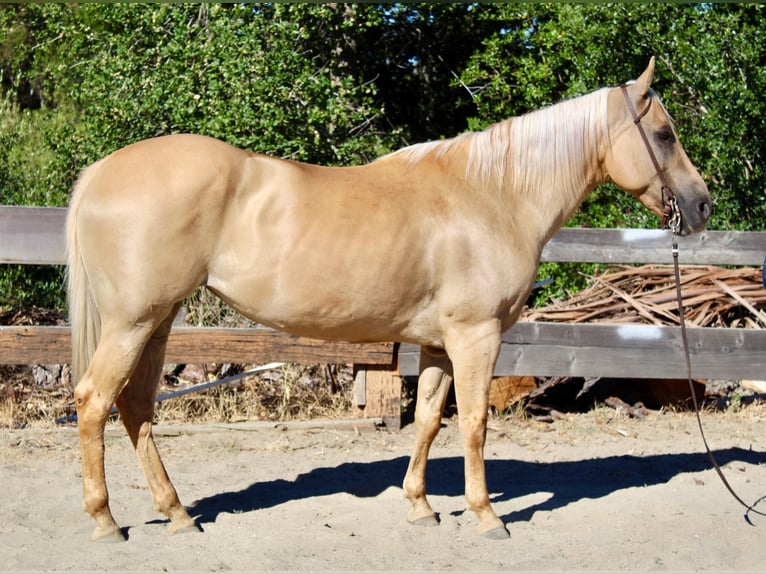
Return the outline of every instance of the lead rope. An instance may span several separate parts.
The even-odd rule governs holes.
[[[701,419],[700,411],[691,375],[691,362],[688,338],[685,322],[679,263],[678,259],[679,251],[677,240],[677,225],[672,224],[675,217],[671,216],[671,229],[673,230],[672,249],[673,262],[679,318],[682,339],[686,365],[686,373],[699,431],[708,456],[718,476],[732,497],[747,510],[744,517],[748,524],[753,525],[749,517],[751,513],[766,517],[766,513],[756,510],[755,506],[761,502],[766,497],[762,497],[755,501],[752,505],[748,505],[734,490],[726,478],[707,442]],[[674,204],[670,210],[674,215],[678,212]]]
[[[691,375],[691,359],[685,322],[678,256],[679,251],[677,241],[677,237],[681,230],[681,214],[677,204],[677,200],[671,189],[651,146],[640,120],[648,113],[652,100],[651,96],[643,112],[637,113],[629,94],[627,86],[623,85],[620,87],[634,123],[642,139],[661,184],[661,199],[663,203],[662,226],[668,226],[672,232],[672,250],[679,318],[686,365],[687,378],[700,434],[707,453],[715,470],[726,488],[736,501],[746,508],[745,520],[752,525],[749,517],[750,513],[766,517],[766,513],[758,511],[754,507],[763,500],[766,496],[760,498],[751,505],[746,504],[729,484],[709,446],[703,429],[699,407]]]

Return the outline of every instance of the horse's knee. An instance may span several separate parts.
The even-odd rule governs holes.
[[[486,410],[480,410],[467,414],[459,413],[459,421],[458,425],[466,447],[471,448],[483,447],[485,441],[488,416]]]

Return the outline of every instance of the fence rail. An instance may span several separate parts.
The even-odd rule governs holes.
[[[0,206],[0,264],[24,264],[61,265],[66,264],[64,228],[66,210],[62,208],[54,208],[11,206]]]
[[[686,377],[678,328],[641,325],[568,324],[522,321],[505,333],[495,375],[578,376],[637,376],[645,378],[665,378]],[[413,345],[385,343],[363,345],[305,339],[266,329],[208,329],[184,327],[174,329],[169,343],[168,362],[274,361],[356,363],[358,404],[365,407],[365,416],[380,416],[397,427],[399,423],[401,383],[399,377],[418,373],[419,349]],[[670,233],[659,230],[582,229],[564,228],[547,244],[542,254],[542,261],[638,264],[671,264]],[[692,357],[692,374],[695,378],[714,379],[762,378],[766,370],[766,329],[689,328]],[[0,263],[60,265],[65,263],[64,234],[65,209],[0,206]],[[766,232],[707,232],[679,239],[681,264],[761,266],[766,254]],[[70,347],[68,327],[0,327],[0,364],[60,363],[68,360]]]
[[[500,354],[495,371],[496,376],[508,375],[601,377],[657,379],[686,379],[686,368],[680,331],[677,327],[644,325],[576,324],[537,322],[519,322],[503,335]],[[700,379],[762,379],[766,374],[766,330],[698,327],[688,327],[688,331],[692,367],[692,377]],[[415,345],[402,345],[399,354],[399,370],[402,376],[415,376],[418,370],[419,350]]]
[[[662,230],[628,229],[597,229],[563,228],[551,239],[542,252],[542,261],[593,263],[651,263],[668,264],[672,262],[670,247],[671,237],[670,232]],[[62,208],[0,206],[0,263],[65,265],[64,225],[66,210]],[[682,264],[761,266],[766,254],[766,232],[705,231],[699,234],[678,238]]]
[[[393,365],[394,343],[350,343],[338,341],[322,341],[293,335],[267,328],[231,328],[175,327],[169,336],[166,357],[167,363],[250,362],[267,362],[278,361],[308,364],[312,363],[343,362],[377,365]],[[69,363],[71,355],[70,327],[62,326],[0,326],[0,348],[2,352],[1,364],[54,364]]]

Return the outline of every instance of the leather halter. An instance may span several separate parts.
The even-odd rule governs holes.
[[[652,98],[650,97],[647,105],[641,113],[637,113],[631,99],[626,85],[620,86],[633,120],[644,143],[650,158],[662,185],[661,189],[663,208],[662,227],[668,225],[672,232],[676,235],[680,233],[681,223],[681,214],[677,204],[677,199],[671,190],[666,177],[661,167],[651,146],[645,131],[641,123],[641,119],[648,113],[652,103]]]

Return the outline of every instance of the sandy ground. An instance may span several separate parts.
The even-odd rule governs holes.
[[[405,523],[406,504],[400,487],[414,433],[411,425],[398,432],[353,429],[271,428],[157,427],[159,447],[180,495],[205,532],[168,536],[164,519],[156,514],[129,442],[120,429],[110,430],[107,440],[107,472],[114,515],[127,530],[128,542],[109,544],[88,542],[92,521],[81,510],[79,453],[74,429],[0,431],[0,570],[155,571],[303,570],[365,571],[386,570],[761,570],[766,568],[766,518],[750,514],[752,526],[721,484],[703,453],[692,414],[655,413],[637,422],[600,409],[549,424],[493,420],[488,434],[487,469],[494,507],[512,531],[509,541],[489,541],[476,536],[474,516],[464,508],[461,444],[455,421],[447,421],[434,445],[429,471],[430,500],[442,519],[439,527],[416,527]],[[744,415],[707,414],[705,418],[708,438],[733,486],[750,502],[766,494],[766,407],[751,407],[756,410]]]

